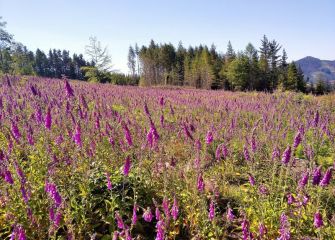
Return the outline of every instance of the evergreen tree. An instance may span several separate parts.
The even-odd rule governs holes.
[[[248,57],[244,55],[241,55],[233,60],[228,66],[227,75],[230,85],[233,90],[243,91],[248,89],[249,87],[249,83],[250,65]]]
[[[234,50],[230,41],[228,41],[227,50],[225,56],[225,61],[228,62],[232,61],[236,56],[236,54]]]
[[[128,56],[128,67],[130,72],[133,77],[135,76],[136,72],[136,55],[134,50],[132,46],[129,47]]]
[[[185,48],[183,47],[182,42],[179,42],[176,54],[176,60],[175,71],[177,76],[174,82],[175,85],[182,85],[184,84],[184,80],[185,70],[184,65],[185,57],[187,53]]]
[[[295,63],[293,62],[288,65],[287,79],[287,83],[283,86],[285,90],[287,90],[296,91],[298,87],[298,83],[299,79],[298,74],[298,70]]]

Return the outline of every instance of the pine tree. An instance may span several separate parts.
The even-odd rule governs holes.
[[[249,87],[249,83],[250,65],[248,57],[244,55],[240,55],[240,56],[234,59],[229,65],[227,71],[227,76],[231,86],[233,90],[243,91],[248,89]]]
[[[284,84],[284,89],[287,90],[296,91],[298,87],[298,71],[295,63],[293,62],[291,63],[290,63],[288,67],[287,78],[287,82],[286,87]]]
[[[228,41],[227,50],[225,56],[225,61],[228,62],[232,61],[236,56],[236,54],[234,50],[230,41]]]
[[[136,55],[134,50],[132,46],[129,47],[128,56],[128,67],[131,75],[134,77],[136,73]]]

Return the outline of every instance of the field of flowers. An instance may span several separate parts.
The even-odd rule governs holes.
[[[60,80],[5,76],[0,81],[0,239],[171,239],[335,239],[335,185],[332,174],[335,157],[335,95],[316,97],[292,93],[236,93],[221,91],[127,87]]]

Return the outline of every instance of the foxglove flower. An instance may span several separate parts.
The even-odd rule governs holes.
[[[265,185],[261,184],[259,187],[259,190],[260,194],[264,195],[268,195],[269,192],[267,187]]]
[[[79,124],[77,124],[75,130],[75,134],[74,132],[73,138],[74,142],[80,147],[82,146],[81,133],[81,129]]]
[[[71,86],[67,80],[65,78],[65,88],[67,96],[67,97],[71,97],[74,96],[74,92]]]
[[[21,138],[21,134],[16,123],[13,121],[12,120],[11,127],[11,131],[16,141],[17,139],[17,141]]]
[[[155,240],[164,240],[164,233],[165,235],[164,226],[164,222],[161,220],[159,220],[156,225],[156,229],[157,233]]]
[[[144,111],[149,118],[151,118],[151,117],[146,101],[144,104]]]
[[[302,176],[300,180],[298,185],[299,185],[300,188],[304,188],[304,187],[308,182],[309,176],[309,172],[305,172]]]
[[[12,185],[14,182],[10,171],[9,170],[5,170],[4,175],[5,181],[10,184]]]
[[[256,140],[254,136],[252,136],[251,143],[251,148],[253,153],[255,153],[257,149],[257,147]]]
[[[304,195],[302,198],[301,206],[302,204],[302,206],[306,206],[310,199],[310,196],[308,195]]]
[[[250,156],[249,151],[246,145],[244,145],[243,149],[244,157],[246,161],[250,161]]]
[[[290,240],[290,224],[287,217],[283,212],[280,217],[280,238],[278,239],[283,240]]]
[[[123,170],[123,174],[126,176],[128,176],[131,166],[131,163],[130,158],[131,157],[127,156],[124,164]]]
[[[54,209],[55,208],[51,207],[49,209],[49,218],[51,222],[54,222],[55,218],[55,214]]]
[[[57,213],[54,220],[54,224],[57,229],[60,225],[60,224],[62,217],[62,213],[61,212],[57,212]]]
[[[149,131],[147,135],[147,142],[150,146],[151,149],[154,145],[154,141],[155,143],[158,139],[158,135],[156,129],[155,130],[154,126],[151,126]]]
[[[227,210],[227,220],[231,222],[232,221],[235,219],[235,216],[232,209],[229,207]]]
[[[292,194],[288,194],[287,197],[287,201],[289,205],[293,204],[295,201],[295,199],[293,195]]]
[[[242,228],[243,240],[249,240],[250,238],[251,233],[250,232],[250,225],[247,219],[245,217],[242,222]]]
[[[62,199],[58,191],[57,192],[57,188],[55,184],[46,182],[45,189],[45,190],[49,195],[50,198],[52,198],[57,208],[61,205],[62,201]]]
[[[158,222],[161,218],[160,211],[158,207],[156,207],[155,212],[155,217]]]
[[[110,175],[107,171],[106,176],[107,182],[107,186],[108,190],[110,190],[111,192],[112,188],[112,185],[110,177]]]
[[[291,156],[291,147],[289,146],[288,145],[284,152],[282,156],[282,163],[286,165],[289,163]]]
[[[165,216],[166,219],[169,219],[170,218],[169,203],[169,199],[168,201],[167,197],[164,197],[162,204],[163,209]]]
[[[314,226],[317,228],[319,228],[323,226],[324,225],[323,222],[322,215],[318,212],[317,211],[314,215]]]
[[[274,160],[280,157],[280,153],[278,147],[276,147],[273,149],[272,156],[272,160]]]
[[[52,109],[48,108],[47,113],[45,117],[45,128],[49,130],[51,129],[52,121],[51,110]]]
[[[320,111],[316,111],[316,112],[314,116],[313,123],[312,123],[314,127],[317,127],[319,122],[320,117],[319,112]]]
[[[198,176],[197,183],[197,188],[199,192],[202,192],[204,189],[205,184],[204,183],[203,178],[201,172]]]
[[[117,222],[117,225],[119,229],[124,229],[125,227],[124,223],[121,217],[117,211],[115,214],[115,218]]]
[[[131,235],[128,228],[127,230],[126,228],[125,233],[125,240],[132,240]]]
[[[313,177],[312,184],[314,185],[318,185],[320,182],[322,173],[321,172],[321,166],[320,166],[316,168],[315,168],[313,172]]]
[[[136,225],[137,219],[137,208],[138,208],[136,204],[136,202],[133,207],[132,223],[132,225]]]
[[[195,146],[197,151],[200,151],[201,149],[201,142],[198,138],[195,142]]]
[[[161,97],[159,103],[161,106],[164,106],[164,99],[165,98]]]
[[[214,202],[215,201],[211,200],[209,208],[209,214],[208,216],[210,221],[213,221],[215,216],[215,209]]]
[[[251,186],[255,186],[255,181],[254,177],[250,174],[249,175],[249,182]]]
[[[26,190],[24,186],[25,185],[21,185],[20,192],[21,190],[22,197],[25,203],[27,204],[30,198],[30,195],[28,195]]]
[[[37,91],[34,85],[31,85],[30,88],[31,91],[34,96],[38,95]]]
[[[174,199],[173,205],[171,209],[171,214],[173,219],[176,221],[178,217],[179,211],[177,201],[175,196]]]
[[[228,152],[227,148],[224,144],[220,144],[220,146],[219,144],[216,150],[215,156],[217,160],[219,160],[223,157],[225,159],[227,158]]]
[[[194,140],[193,137],[189,131],[187,126],[185,125],[187,124],[183,124],[183,129],[186,137],[191,139],[193,141]]]
[[[119,233],[116,231],[114,231],[112,240],[118,240]]]
[[[125,124],[123,124],[123,127],[125,138],[127,142],[130,147],[133,146],[133,143],[130,131],[127,125]]]
[[[160,122],[162,127],[164,127],[164,123],[165,119],[164,120],[164,116],[163,113],[160,117]]]
[[[213,137],[213,133],[210,131],[208,131],[206,137],[205,141],[206,139],[206,144],[209,145],[213,142],[214,138]]]
[[[295,136],[293,146],[293,148],[297,148],[300,143],[301,143],[302,139],[302,137],[300,131],[298,131],[298,132]]]
[[[151,222],[153,218],[153,215],[152,215],[150,207],[147,207],[146,211],[143,213],[143,219],[147,222]]]
[[[16,238],[16,236],[15,238],[16,235],[18,240],[26,240],[26,236],[24,228],[20,225],[18,227],[17,225],[14,229],[14,234],[12,232],[12,237],[13,239],[17,239]],[[14,238],[13,238],[13,234],[14,236]]]
[[[325,174],[320,183],[320,186],[326,187],[325,186],[329,185],[331,179],[332,173],[332,168],[328,168]]]

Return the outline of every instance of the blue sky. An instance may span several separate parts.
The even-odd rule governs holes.
[[[265,33],[269,39],[275,39],[286,48],[290,60],[296,60],[308,55],[330,60],[335,60],[335,0],[229,0],[168,0],[143,0],[139,1],[123,0],[116,1],[98,0],[26,0],[0,0],[0,14],[7,23],[7,30],[13,34],[16,40],[26,45],[32,50],[39,48],[47,52],[49,48],[69,49],[72,53],[83,53],[89,37],[93,35],[97,37],[103,45],[107,44],[113,60],[114,68],[127,73],[127,56],[129,45],[134,45],[137,41],[139,45],[148,44],[151,38],[158,42],[170,42],[176,45],[181,40],[185,46],[203,44],[210,45],[214,43],[219,51],[224,52],[230,39],[235,50],[243,50],[249,41],[258,47],[261,39]]]

